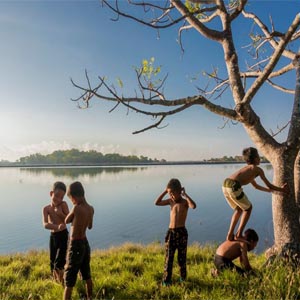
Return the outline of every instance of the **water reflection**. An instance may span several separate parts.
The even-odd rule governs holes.
[[[145,169],[145,167],[67,167],[43,168],[45,167],[39,168],[30,167],[26,168],[20,168],[21,172],[27,172],[33,175],[45,175],[50,174],[56,177],[68,177],[75,180],[79,176],[86,175],[91,178],[103,173],[107,173],[108,174],[112,173],[114,174],[124,172],[136,172]]]
[[[169,222],[169,208],[154,206],[154,200],[164,190],[169,179],[173,177],[179,178],[188,193],[197,204],[197,209],[189,211],[186,225],[189,232],[189,243],[218,243],[225,238],[231,217],[232,211],[226,202],[222,193],[221,186],[224,179],[238,169],[241,165],[205,165],[110,167],[37,168],[0,168],[0,188],[2,197],[0,199],[1,212],[0,225],[0,254],[35,249],[48,249],[49,232],[42,227],[42,208],[50,202],[49,192],[54,181],[61,180],[67,185],[77,180],[83,183],[88,201],[95,209],[94,229],[88,232],[89,239],[93,248],[107,248],[113,245],[118,245],[128,241],[147,244],[158,240],[162,242]],[[261,251],[272,244],[273,238],[273,225],[272,218],[271,197],[270,193],[262,193],[246,185],[245,190],[253,205],[253,211],[247,226],[256,229],[260,236],[260,240],[257,250]],[[267,177],[272,181],[272,167],[263,165]],[[70,208],[72,203],[65,196]]]

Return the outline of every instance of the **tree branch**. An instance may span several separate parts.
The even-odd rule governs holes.
[[[231,22],[239,16],[242,12],[244,8],[248,1],[249,0],[240,0],[235,10],[230,16],[230,22]]]
[[[274,137],[285,130],[289,125],[290,125],[291,121],[288,121],[284,126],[278,127],[277,125],[277,130],[278,128],[277,132],[274,133],[271,129],[271,133],[272,137]]]
[[[164,128],[168,125],[162,127],[158,127],[165,118],[167,116],[162,116],[159,121],[154,124],[151,125],[140,130],[134,131],[133,134],[138,134],[154,128],[158,128],[159,129]]]
[[[88,85],[87,89],[76,84],[72,80],[72,84],[77,88],[84,91],[83,95],[78,98],[77,101],[82,100],[87,108],[90,100],[94,97],[98,98],[102,100],[111,101],[117,103],[111,111],[112,111],[120,104],[133,111],[154,117],[166,117],[178,113],[191,107],[191,106],[198,105],[202,106],[206,109],[219,115],[236,121],[240,121],[238,116],[235,110],[230,109],[214,104],[204,97],[200,95],[196,95],[191,97],[182,98],[171,100],[166,100],[163,95],[163,100],[154,98],[148,99],[143,96],[142,98],[136,97],[122,97],[118,95],[116,91],[107,84],[104,77],[99,77],[100,82],[96,88],[92,89],[89,84],[90,81],[86,72],[87,81]],[[174,107],[174,109],[170,109],[166,111],[150,111],[138,108],[133,104],[135,103],[140,104],[148,106],[153,106]],[[109,96],[99,93],[100,87],[105,89],[111,96]],[[161,121],[150,126],[149,125],[149,129],[156,127],[161,123],[163,119]],[[86,97],[87,94],[90,97]]]
[[[170,1],[175,8],[181,13],[190,25],[191,25],[204,36],[210,39],[220,41],[222,40],[223,36],[222,32],[215,30],[210,29],[206,26],[194,16],[194,13],[189,12],[188,8],[180,1],[176,0],[170,0]]]
[[[288,146],[292,147],[295,146],[300,147],[300,49],[299,51],[293,62],[295,66],[296,70],[296,84],[295,89],[294,102],[292,114],[291,119],[291,125],[288,134],[287,142]]]
[[[253,13],[249,13],[243,10],[243,13],[244,17],[252,19],[255,23],[261,30],[264,34],[266,38],[274,49],[276,49],[278,45],[278,42],[274,40],[274,37],[279,36],[280,36],[283,38],[284,38],[284,34],[283,33],[279,35],[280,34],[274,34],[276,33],[271,34],[268,29],[266,25],[254,14]],[[296,54],[292,52],[285,49],[284,50],[282,54],[286,57],[292,59],[293,59],[295,55]],[[293,36],[289,39],[291,40],[295,38],[295,36],[291,35]],[[298,16],[297,15],[295,19],[297,19]],[[294,21],[293,24],[295,21],[294,19]]]
[[[295,94],[295,90],[289,89],[286,88],[275,83],[268,79],[268,80],[265,81],[268,83],[274,88],[283,92],[290,94]]]
[[[269,62],[261,74],[255,81],[250,88],[246,93],[243,100],[242,99],[242,103],[250,103],[256,93],[265,81],[269,76],[280,58],[284,50],[287,45],[300,24],[300,14],[297,14],[294,20],[286,33],[284,37],[278,44]]]

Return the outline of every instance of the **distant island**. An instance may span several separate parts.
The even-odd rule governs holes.
[[[143,156],[131,155],[127,156],[116,153],[103,154],[94,150],[85,151],[81,151],[77,149],[73,149],[69,150],[57,150],[50,154],[44,155],[38,153],[23,157],[22,157],[15,162],[11,162],[6,160],[0,160],[0,166],[66,166],[94,166],[125,165],[129,165],[162,164],[210,164],[233,163],[244,163],[242,156],[224,156],[221,158],[212,158],[207,160],[197,161],[168,161],[164,159],[159,160],[155,158],[153,159]],[[268,162],[263,156],[261,162]]]
[[[22,157],[15,162],[13,162],[2,160],[0,162],[0,166],[30,166],[41,165],[45,166],[50,165],[105,165],[114,164],[112,165],[121,164],[145,164],[156,163],[160,162],[156,159],[152,159],[145,156],[139,156],[132,155],[126,156],[116,153],[103,154],[94,150],[82,151],[75,149],[69,150],[57,150],[50,154],[44,155],[38,153],[29,155],[29,156]],[[161,160],[162,163],[165,160]]]

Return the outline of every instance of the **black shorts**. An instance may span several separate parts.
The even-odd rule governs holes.
[[[230,260],[222,256],[216,254],[214,258],[214,263],[216,267],[219,271],[226,269],[236,270],[239,274],[244,274],[245,272],[243,269],[237,266]]]
[[[90,263],[90,247],[87,238],[83,240],[70,240],[69,244],[67,256],[67,260],[64,277],[65,281],[65,285],[68,287],[74,287],[76,282],[78,272],[80,272],[81,276],[83,280],[87,280],[91,278]]]
[[[66,257],[68,238],[68,230],[67,229],[60,231],[51,233],[50,238],[49,244],[50,252],[50,263],[51,271],[56,270],[61,270],[63,269],[66,262]]]

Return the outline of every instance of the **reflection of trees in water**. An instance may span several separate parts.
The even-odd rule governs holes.
[[[20,168],[21,172],[27,172],[31,174],[36,175],[46,174],[50,173],[56,177],[63,177],[61,176],[69,177],[73,179],[78,177],[79,176],[86,175],[92,178],[98,176],[96,175],[105,174],[110,174],[108,173],[114,174],[124,172],[136,172],[147,168],[145,167],[104,167],[94,168],[86,167],[80,168],[76,167],[72,168],[63,168],[59,167],[55,168],[39,168],[30,167],[26,168]]]
[[[226,169],[239,169],[246,165],[246,163],[227,163],[229,164],[223,163],[225,164],[219,164],[221,165]],[[259,167],[260,167],[268,171],[273,170],[273,168],[271,164],[269,163],[260,163]]]
[[[269,170],[273,170],[273,168],[271,164],[267,164],[263,165],[265,169],[269,171]]]

